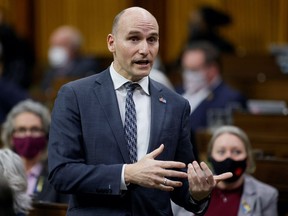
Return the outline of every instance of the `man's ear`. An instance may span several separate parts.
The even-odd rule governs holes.
[[[107,44],[109,51],[113,53],[114,51],[115,53],[115,43],[114,36],[111,34],[110,33],[107,37]]]

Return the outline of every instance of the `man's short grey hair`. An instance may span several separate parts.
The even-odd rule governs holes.
[[[116,35],[115,34],[117,33],[118,29],[118,24],[121,17],[126,11],[128,9],[125,9],[123,10],[115,16],[115,17],[113,21],[112,30],[112,34]]]
[[[9,149],[7,148],[3,148],[5,149],[0,149],[0,177],[1,179],[5,179],[8,183],[13,192],[14,202],[13,200],[14,210],[16,214],[20,212],[25,213],[27,214],[28,212],[31,208],[31,198],[27,193],[26,195],[27,187],[27,179],[25,170],[23,162],[21,158],[15,153]]]
[[[11,140],[14,129],[15,129],[14,122],[15,117],[22,113],[27,112],[33,113],[34,114],[38,116],[41,120],[42,124],[42,128],[45,134],[48,135],[51,121],[51,117],[49,109],[41,103],[34,101],[30,99],[26,99],[26,100],[20,102],[12,108],[12,109],[8,114],[6,119],[2,126],[1,136],[2,144],[7,147],[11,148],[12,146]]]
[[[76,27],[67,25],[64,25],[59,27],[55,30],[54,30],[51,36],[52,37],[57,37],[61,35],[64,36],[64,34],[69,41],[70,45],[73,49],[78,51],[80,50],[83,43],[83,37],[79,30]]]

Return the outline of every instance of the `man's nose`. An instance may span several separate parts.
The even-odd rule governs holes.
[[[139,53],[145,55],[147,55],[148,54],[149,46],[147,42],[148,41],[143,40],[140,44]]]

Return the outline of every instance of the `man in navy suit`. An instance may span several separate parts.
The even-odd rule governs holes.
[[[246,109],[246,98],[239,92],[233,89],[224,82],[221,77],[221,71],[220,52],[210,42],[204,41],[199,41],[188,44],[183,51],[181,59],[181,65],[183,70],[182,74],[183,80],[183,90],[177,89],[177,93],[182,93],[183,97],[188,100],[191,108],[190,122],[191,126],[191,137],[192,143],[195,143],[195,134],[198,129],[205,129],[218,121],[223,121],[218,124],[231,124],[229,116],[234,109]],[[197,151],[194,145],[194,153],[197,158]]]
[[[204,162],[198,164],[194,159],[189,134],[189,119],[190,109],[188,101],[157,82],[149,78],[149,74],[158,51],[159,45],[159,28],[155,17],[146,10],[138,7],[132,7],[123,11],[116,16],[113,23],[112,32],[107,38],[108,49],[113,53],[114,60],[110,67],[101,73],[66,84],[59,91],[52,113],[52,121],[49,142],[49,179],[52,185],[59,191],[71,194],[67,215],[172,215],[170,200],[197,214],[203,214],[208,206],[210,192],[219,180],[231,177],[232,173],[225,173],[219,176],[213,176],[211,171]],[[128,82],[138,83],[133,98],[135,104],[137,121],[137,139],[136,162],[131,162],[125,134],[125,102],[127,91],[124,85]]]

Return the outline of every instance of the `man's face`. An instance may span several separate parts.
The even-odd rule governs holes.
[[[191,51],[187,51],[183,56],[182,61],[182,66],[184,70],[188,70],[197,72],[201,72],[204,73],[207,68],[206,69],[205,61],[205,57],[203,52],[199,50],[195,50]]]
[[[207,88],[209,84],[208,73],[209,72],[208,68],[205,64],[205,60],[204,53],[201,51],[195,50],[191,50],[185,52],[182,59],[182,64],[183,70],[182,74],[183,82],[183,87],[186,93],[190,94],[194,94],[200,90],[205,89]]]
[[[121,17],[118,24],[118,27],[114,34],[109,34],[107,40],[109,50],[113,53],[114,59],[114,67],[116,71],[126,78],[132,81],[137,81],[141,79],[146,76],[148,76],[153,65],[154,60],[157,55],[159,47],[159,30],[157,22],[154,17],[144,11],[126,11]]]

